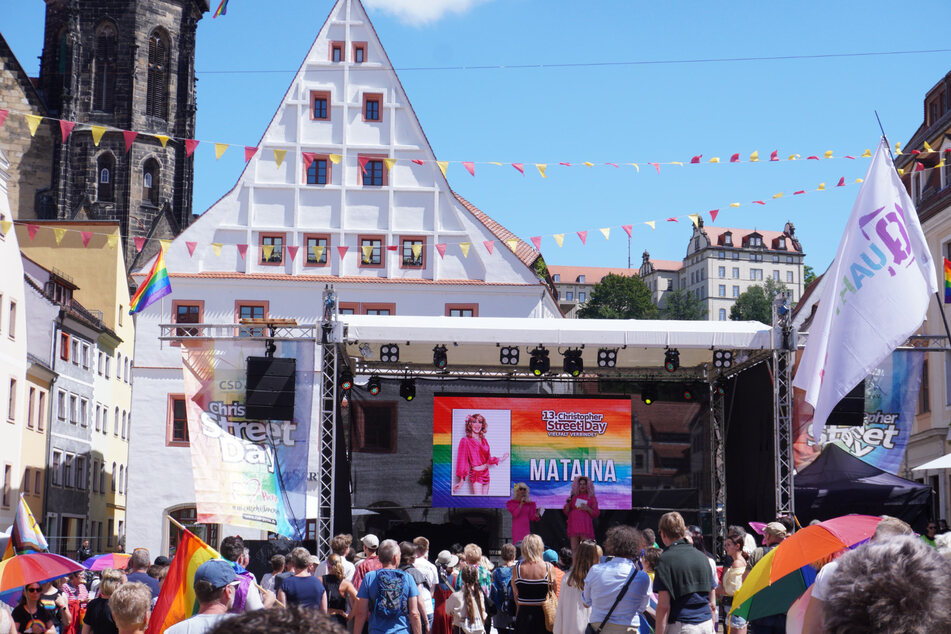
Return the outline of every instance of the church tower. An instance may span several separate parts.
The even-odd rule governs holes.
[[[64,144],[54,144],[52,191],[37,201],[36,216],[47,219],[119,220],[128,267],[157,252],[157,238],[172,238],[187,226],[192,214],[193,157],[187,156],[184,140],[194,138],[196,109],[195,52],[197,23],[209,8],[209,0],[46,0],[46,22],[39,85],[52,117],[107,128],[97,146],[91,134],[71,134]],[[148,238],[140,254],[134,245],[134,238]],[[123,130],[139,132],[129,146]]]

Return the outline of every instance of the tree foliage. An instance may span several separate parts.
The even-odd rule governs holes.
[[[752,286],[739,296],[730,310],[730,319],[737,321],[759,321],[770,326],[772,322],[772,302],[776,295],[787,290],[785,284],[768,278],[763,285],[756,285]]]
[[[639,277],[609,274],[593,287],[588,301],[578,312],[578,317],[598,319],[653,319],[657,317],[657,307],[652,303],[650,290]]]
[[[664,319],[675,320],[704,320],[706,317],[702,306],[695,294],[685,289],[675,289],[666,292],[664,296],[664,307],[661,311],[661,314]]]
[[[808,265],[805,265],[803,270],[804,280],[804,285],[808,285],[814,281],[817,277],[816,273],[812,267]]]

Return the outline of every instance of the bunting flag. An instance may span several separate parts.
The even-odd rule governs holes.
[[[547,164],[536,163],[535,165],[539,172],[542,178],[547,178],[546,174]]]
[[[441,258],[442,259],[444,259],[445,253],[446,253],[447,245],[445,244],[439,243],[441,244],[435,244],[435,247]]]
[[[719,157],[712,157],[709,161],[709,163],[720,163],[720,161]]]
[[[607,228],[600,228],[599,230],[604,236],[606,240],[609,240],[610,236],[610,227],[605,227]]]
[[[220,143],[214,143],[216,160],[219,160],[228,148],[230,144]]]
[[[869,158],[873,155],[872,154],[870,149],[866,149],[861,155],[862,158]]]
[[[594,163],[586,161],[583,164],[587,167],[593,167]]]
[[[1,128],[3,124],[9,113],[9,111],[4,109],[0,109],[0,126]]]
[[[730,162],[733,163],[739,162],[739,153],[735,153],[730,157]]]
[[[244,149],[245,162],[249,162],[253,157],[256,153],[258,149],[257,147],[245,146]]]
[[[656,230],[656,221],[647,221],[643,224],[649,225],[652,230]]]
[[[447,161],[436,161],[437,165],[441,172],[444,177],[446,177],[446,173],[448,168],[449,162]]]
[[[220,257],[222,249],[223,245],[222,243],[211,243],[211,245],[216,257]]]
[[[794,192],[793,191],[793,195],[801,195],[806,193],[806,191],[804,190],[798,190]]]
[[[632,236],[633,225],[622,225],[622,229],[624,230],[628,237],[629,238],[633,237]]]
[[[65,143],[75,125],[75,122],[63,120],[59,120],[61,130],[62,142]]]
[[[513,253],[515,253],[518,245],[518,239],[513,238],[505,241],[506,244]]]
[[[819,184],[817,188],[818,191],[822,191],[825,190],[825,183],[823,182]]]
[[[264,262],[268,262],[273,254],[274,250],[274,244],[266,244],[261,246],[262,253]]]
[[[541,250],[541,236],[536,236],[530,238],[531,241],[535,247],[536,250],[539,251]]]
[[[758,151],[755,151],[750,155],[749,160],[751,162],[758,162],[759,158]]]
[[[109,234],[106,241],[109,248],[115,248],[118,244],[119,236],[115,234]]]
[[[418,260],[422,252],[422,244],[418,243],[412,243],[411,250],[414,260]]]
[[[138,132],[125,130],[122,132],[124,140],[127,154],[130,150],[134,142],[138,135]]]
[[[638,174],[639,172],[639,165],[636,163],[629,163],[629,165],[632,165],[635,169]]]
[[[274,149],[273,152],[274,157],[277,167],[280,167],[284,160],[287,154],[287,150],[279,149]]]
[[[775,151],[771,152],[770,159],[771,163],[773,161],[779,161],[778,154],[778,150],[773,150]]]
[[[185,243],[190,257],[193,257],[195,251],[198,243],[193,241],[186,241]]]
[[[647,164],[654,166],[658,175],[660,174],[660,164],[655,162],[651,162]]]
[[[0,223],[0,235],[5,235],[9,232],[13,225],[13,221],[3,220]]]
[[[783,197],[785,195],[781,192],[776,194],[775,194],[771,197],[774,199],[778,199]]]
[[[39,226],[34,224],[28,224],[27,227],[28,236],[31,241],[35,238],[35,236],[39,229]]]
[[[737,202],[733,202],[735,203],[730,203],[730,207],[737,208],[741,206],[741,203]]]
[[[227,11],[227,7],[229,0],[221,0],[221,1],[213,16],[213,20],[214,19],[220,16],[226,15]]]
[[[698,228],[699,220],[699,214],[689,214],[688,217],[691,221],[694,226]]]
[[[483,243],[490,255],[493,253],[494,243],[494,241],[489,240],[491,241],[484,241]]]
[[[312,152],[302,152],[302,156],[305,170],[308,170],[316,158],[316,153]],[[363,167],[363,165],[360,166]],[[364,171],[365,174],[365,168]]]
[[[694,156],[690,159],[690,163],[693,164],[699,164],[701,159],[702,159],[702,155],[703,154]]]
[[[130,301],[129,314],[133,315],[142,311],[150,305],[165,296],[170,294],[172,290],[167,270],[165,264],[165,250],[160,248],[153,265],[147,277],[138,288]]]
[[[98,147],[101,140],[103,136],[106,131],[106,127],[94,125],[90,128],[93,141],[95,146]]]
[[[160,239],[159,242],[160,242],[160,246],[163,251],[167,251],[171,243],[171,240],[164,239]]]
[[[363,263],[369,263],[371,260],[373,249],[373,245],[364,245],[361,247],[363,258]]]
[[[166,149],[167,142],[169,141],[170,137],[166,135],[154,135],[159,141],[164,149],[165,147]]]
[[[21,493],[17,505],[6,549],[3,556],[4,560],[17,555],[48,551],[48,543],[30,508]]]
[[[299,246],[291,246],[287,246],[287,250],[290,260],[293,262],[296,258],[299,248]]]
[[[833,154],[834,154],[832,150],[828,150],[824,152],[824,158],[829,159],[833,158]]]
[[[364,156],[358,156],[358,164],[363,174],[366,175],[367,173],[366,166],[370,159]]]
[[[141,252],[144,246],[145,242],[145,237],[134,237],[133,240],[135,246],[136,252]]]
[[[42,117],[37,115],[26,115],[26,117],[31,136],[35,136],[35,134],[42,120]]]
[[[416,164],[421,166],[424,165],[425,161],[417,159],[412,159],[412,163]]]
[[[578,231],[577,234],[583,245],[586,244],[587,231]]]
[[[186,156],[189,157],[193,154],[198,145],[199,145],[200,141],[192,139],[185,139],[184,143],[186,151]]]
[[[554,234],[553,237],[558,247],[562,247],[563,246],[565,234],[561,233],[562,234]]]
[[[342,261],[343,260],[348,251],[349,247],[345,246],[338,246],[337,248],[339,257]]]
[[[56,227],[54,230],[55,240],[57,245],[61,245],[60,244],[67,231],[65,228]]]
[[[389,171],[396,165],[397,161],[397,159],[393,158],[384,158],[384,163],[387,170],[388,171]]]
[[[523,175],[524,175],[524,165],[521,163],[512,163],[512,166]]]
[[[934,151],[927,141],[923,141],[923,146],[928,153],[930,153],[934,152]]]
[[[239,254],[242,259],[246,258],[246,254],[248,249],[249,244],[237,244],[236,247]]]
[[[760,200],[756,200],[751,202],[754,204],[758,204],[763,205],[767,204],[764,201]]]
[[[338,154],[330,154],[329,157],[330,161],[334,164],[338,164],[340,163],[342,159],[342,155]]]
[[[94,233],[87,231],[80,231],[82,242],[85,249],[88,245]]]
[[[474,162],[469,162],[465,161],[463,162],[462,163],[463,167],[469,172],[471,176],[475,177],[475,167]]]
[[[709,213],[711,217],[711,222],[715,222],[717,216],[719,212],[719,209],[714,209],[709,211]]]
[[[840,179],[836,185],[836,187],[841,187],[845,185],[845,181],[844,177],[840,177]]]
[[[461,242],[463,243],[459,243],[460,248],[463,254],[463,257],[467,259],[469,252],[471,245],[471,243],[467,242]]]
[[[675,217],[670,217],[665,220],[668,222],[678,222],[678,219]]]
[[[149,618],[146,634],[159,634],[176,624],[196,614],[199,605],[194,591],[194,576],[199,566],[207,561],[220,558],[219,554],[210,546],[186,529],[182,529],[182,534],[176,549],[174,557],[168,569],[158,598]]]

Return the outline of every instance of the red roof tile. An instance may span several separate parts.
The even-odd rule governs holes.
[[[504,249],[509,247],[505,242],[514,239],[518,241],[515,251],[516,256],[530,269],[539,256],[539,252],[519,238],[453,190],[451,190],[456,199],[478,220],[489,229],[490,232],[503,242]]]
[[[470,279],[451,279],[435,280],[412,278],[388,278],[372,276],[349,276],[272,274],[256,273],[225,272],[173,273],[169,272],[169,278],[225,279],[287,281],[306,283],[321,282],[370,284],[465,285],[490,286],[534,286],[534,284],[492,282]],[[144,270],[131,274],[135,277],[146,277],[148,273]]]
[[[716,245],[720,244],[720,239],[723,234],[727,232],[732,232],[732,246],[737,247],[742,247],[744,238],[750,234],[757,233],[762,236],[764,245],[767,250],[777,250],[781,252],[802,252],[801,247],[796,239],[780,231],[773,231],[754,229],[747,229],[724,227],[715,227],[705,225],[701,229],[709,239],[712,245]],[[772,248],[773,241],[780,237],[787,237],[786,250],[776,249]]]
[[[549,273],[553,276],[557,274],[560,276],[560,281],[556,284],[564,284],[577,283],[578,276],[585,275],[585,284],[594,284],[599,283],[606,275],[613,274],[628,277],[637,276],[639,270],[635,269],[604,267],[548,265]]]

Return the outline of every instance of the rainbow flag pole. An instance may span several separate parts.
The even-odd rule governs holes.
[[[152,268],[147,278],[137,290],[130,301],[129,315],[133,315],[143,310],[156,301],[172,292],[168,274],[165,264],[164,249],[160,249]]]
[[[944,303],[951,303],[951,261],[944,257]]]
[[[227,5],[229,0],[221,0],[219,5],[213,16],[213,19],[223,15],[226,15],[227,11]]]

